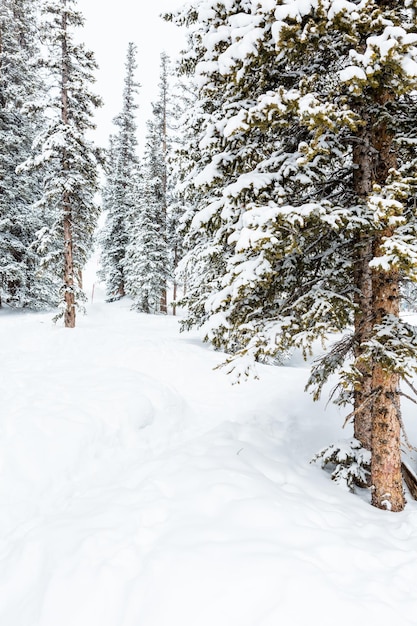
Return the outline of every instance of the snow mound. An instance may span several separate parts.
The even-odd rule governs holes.
[[[351,622],[414,625],[417,595],[412,582],[416,577],[417,507],[413,501],[402,514],[388,514],[369,507],[367,491],[359,497],[338,488],[327,474],[309,462],[319,449],[340,437],[341,416],[333,409],[313,404],[303,390],[309,369],[295,356],[290,367],[260,367],[261,379],[233,387],[223,372],[212,370],[224,357],[202,345],[197,335],[179,335],[175,319],[132,314],[126,301],[110,304],[95,303],[73,332],[52,326],[49,315],[0,313],[0,342],[4,366],[0,386],[2,405],[0,427],[0,625],[9,626],[263,626],[289,625],[348,626]]]

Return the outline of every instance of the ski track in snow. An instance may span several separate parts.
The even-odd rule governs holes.
[[[197,334],[179,335],[177,319],[134,314],[126,301],[110,304],[99,302],[89,307],[89,316],[79,319],[79,327],[71,331],[52,325],[50,314],[0,312],[1,354],[2,358],[0,440],[0,626],[305,626],[343,626],[354,623],[411,626],[417,622],[417,505],[412,500],[402,514],[388,514],[369,507],[366,493],[356,497],[335,486],[310,459],[321,447],[351,433],[341,431],[343,416],[323,402],[315,404],[303,391],[309,368],[295,360],[287,367],[261,367],[261,379],[232,387],[223,370],[212,370],[223,358],[200,343]]]

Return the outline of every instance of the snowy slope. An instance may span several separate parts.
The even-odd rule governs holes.
[[[127,300],[109,305],[97,301],[73,331],[51,325],[51,315],[0,311],[0,348],[2,356],[0,438],[0,626],[331,626],[358,623],[407,626],[417,624],[417,505],[412,500],[402,514],[388,514],[369,507],[366,495],[354,496],[340,489],[310,459],[323,446],[351,432],[340,431],[343,418],[333,407],[313,403],[303,392],[308,370],[302,362],[279,368],[261,367],[261,380],[234,387],[222,371],[212,370],[223,358],[200,343],[197,335],[179,335],[177,320],[131,313]]]

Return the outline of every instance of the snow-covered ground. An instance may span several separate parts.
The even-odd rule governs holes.
[[[413,625],[417,624],[417,504],[410,499],[405,512],[396,515],[371,508],[365,495],[353,495],[336,486],[311,458],[323,446],[352,433],[342,431],[343,415],[324,401],[315,405],[303,391],[309,368],[296,358],[288,367],[260,367],[261,379],[232,387],[223,370],[212,370],[223,358],[201,343],[197,334],[179,335],[177,319],[133,314],[127,301],[109,304],[97,299],[74,331],[52,325],[50,314],[0,312],[1,379],[0,386],[0,626],[282,626]],[[405,417],[412,418],[413,406]]]

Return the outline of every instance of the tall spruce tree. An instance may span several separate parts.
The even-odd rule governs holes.
[[[198,195],[194,186],[189,184],[190,172],[196,169],[200,154],[195,143],[198,136],[192,120],[199,120],[197,91],[193,82],[187,77],[180,75],[174,87],[172,93],[172,100],[175,104],[175,114],[171,123],[172,131],[172,150],[169,161],[170,198],[168,216],[168,245],[171,257],[173,288],[173,316],[176,312],[178,302],[187,290],[189,281],[193,276],[188,274],[188,259],[183,262],[188,248],[186,239],[189,224],[194,214]]]
[[[311,383],[320,388],[331,372],[339,372],[342,402],[354,402],[355,433],[362,447],[371,451],[372,504],[396,512],[404,507],[400,464],[400,379],[412,384],[417,343],[416,330],[399,318],[399,283],[402,276],[416,281],[415,141],[416,127],[416,20],[414,3],[365,1],[360,3],[327,1],[256,4],[242,0],[231,3],[201,2],[176,19],[192,23],[200,45],[186,55],[185,64],[193,58],[200,81],[202,101],[212,93],[222,93],[221,112],[215,112],[205,126],[215,128],[219,139],[210,143],[208,132],[200,136],[200,145],[210,146],[212,156],[200,179],[219,200],[204,204],[191,223],[195,238],[232,247],[219,288],[205,297],[204,310],[210,325],[208,336],[216,345],[245,358],[244,370],[255,360],[276,355],[294,345],[310,352],[313,341],[354,325],[354,331],[335,346],[313,370]],[[223,164],[232,164],[232,176],[225,178]],[[353,353],[353,365],[344,361]]]
[[[186,297],[181,303],[186,306],[187,316],[182,322],[183,328],[206,324],[206,339],[213,339],[208,324],[211,315],[207,305],[209,298],[221,289],[222,279],[226,272],[226,265],[232,251],[225,234],[218,229],[221,210],[222,188],[235,179],[236,164],[241,146],[235,145],[226,146],[223,133],[228,104],[233,100],[231,87],[218,71],[210,72],[213,51],[230,42],[229,34],[223,27],[228,10],[224,4],[219,4],[214,12],[205,12],[205,5],[200,6],[185,8],[182,14],[175,16],[169,14],[165,17],[189,28],[188,47],[181,60],[180,72],[195,80],[198,95],[193,105],[185,114],[186,122],[183,134],[185,140],[176,155],[177,162],[182,171],[179,177],[182,181],[181,186],[187,209],[182,219],[185,234],[184,245],[186,252],[179,265],[179,278],[186,286]],[[235,7],[229,7],[232,14]]]
[[[3,0],[0,4],[0,203],[0,306],[2,301],[14,306],[42,307],[55,301],[50,292],[47,273],[41,270],[34,245],[36,234],[42,225],[41,218],[34,205],[41,193],[40,178],[34,173],[17,174],[17,167],[28,158],[33,139],[42,117],[32,109],[41,87],[36,60],[39,56],[37,32],[37,10],[29,0]]]
[[[137,189],[137,213],[132,225],[130,242],[126,258],[127,290],[134,300],[134,308],[145,313],[167,313],[167,287],[171,272],[171,261],[168,249],[167,234],[169,195],[168,169],[169,137],[168,121],[169,117],[168,103],[169,97],[168,77],[169,59],[166,54],[162,54],[159,90],[159,98],[153,105],[153,116],[147,125],[147,135],[142,170],[141,182]]]
[[[116,299],[126,295],[127,272],[126,267],[126,254],[129,242],[129,230],[133,214],[136,214],[137,177],[139,173],[139,160],[137,152],[137,134],[136,113],[138,107],[136,99],[140,85],[135,79],[137,47],[131,41],[128,45],[124,86],[122,112],[113,120],[119,131],[112,137],[112,144],[109,153],[106,184],[104,192],[104,207],[106,211],[106,220],[105,225],[99,237],[101,246],[101,265],[100,276],[105,279],[107,293],[110,299]]]
[[[80,307],[85,297],[82,290],[82,271],[92,249],[93,235],[99,212],[94,196],[99,188],[98,180],[99,152],[87,137],[89,131],[94,128],[93,117],[95,108],[101,105],[101,100],[90,91],[97,66],[92,52],[86,50],[84,44],[75,42],[75,30],[83,26],[83,17],[76,9],[76,0],[59,0],[43,3],[42,42],[47,56],[42,60],[48,92],[43,104],[47,112],[45,126],[35,139],[34,146],[35,155],[25,163],[25,169],[40,169],[43,177],[43,195],[38,204],[45,214],[45,225],[40,237],[39,245],[44,254],[44,261],[61,281],[60,299],[65,326],[74,328],[76,319],[76,307]]]

